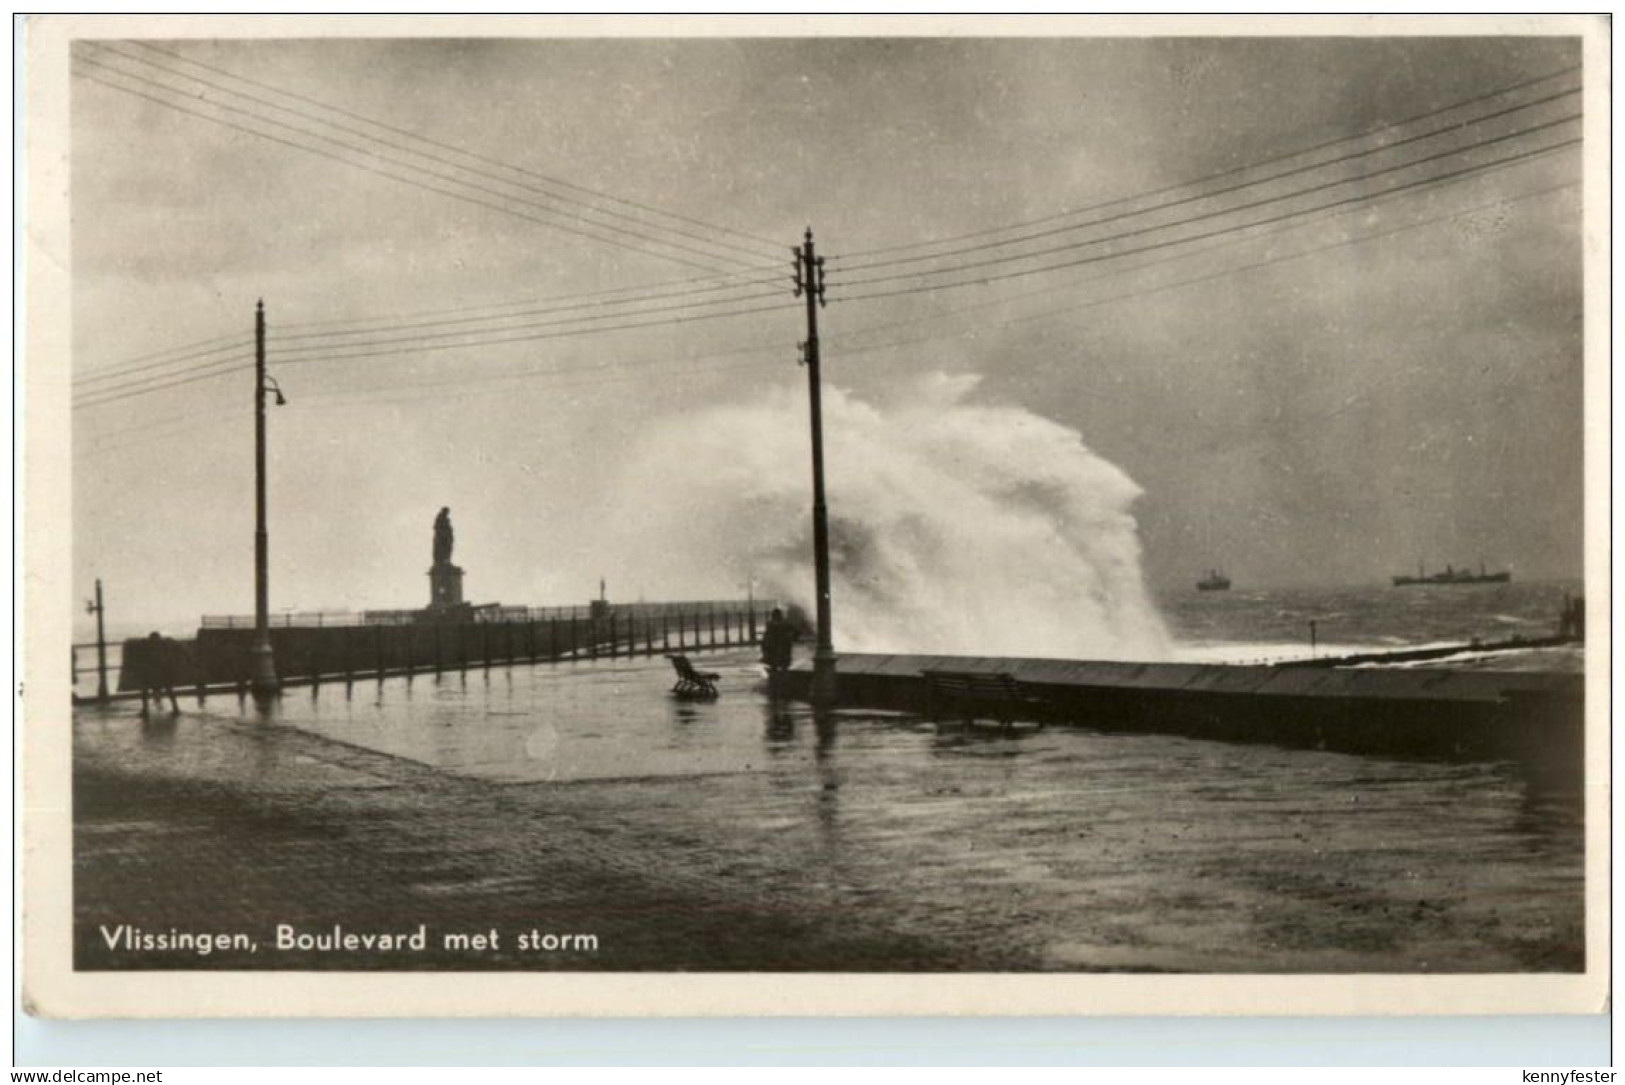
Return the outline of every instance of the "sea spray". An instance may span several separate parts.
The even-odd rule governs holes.
[[[937,374],[910,385],[893,405],[879,406],[830,386],[824,396],[835,644],[838,650],[1150,659],[1164,656],[1168,637],[1143,583],[1132,504],[1141,491],[1121,470],[1085,448],[1078,432],[1026,409],[970,401],[980,378]],[[635,569],[646,585],[706,584],[785,600],[813,613],[809,446],[805,392],[780,388],[757,400],[689,412],[651,428],[627,453],[608,508],[613,521],[599,537],[615,540],[605,563]]]

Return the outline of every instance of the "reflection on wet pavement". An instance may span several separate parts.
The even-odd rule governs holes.
[[[515,804],[565,794],[580,823],[632,824],[695,870],[859,922],[874,913],[907,934],[966,947],[996,945],[1037,967],[1225,971],[1467,971],[1574,970],[1583,966],[1583,857],[1577,781],[1528,780],[1511,765],[1382,760],[1342,754],[1060,728],[1006,735],[869,712],[814,713],[805,704],[772,702],[748,653],[705,657],[723,677],[718,701],[685,703],[669,696],[670,670],[659,658],[485,672],[289,691],[270,722],[501,787]],[[81,717],[78,738],[112,761],[121,745],[197,762],[198,772],[246,771],[209,763],[208,719],[252,721],[253,709],[223,697],[170,722],[134,725],[127,716]]]

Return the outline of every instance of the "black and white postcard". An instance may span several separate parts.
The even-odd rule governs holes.
[[[901,1014],[1595,1012],[1604,1006],[1608,948],[1608,35],[1604,17],[545,17],[103,17],[42,17],[25,24],[24,652],[25,1005],[41,1015]]]

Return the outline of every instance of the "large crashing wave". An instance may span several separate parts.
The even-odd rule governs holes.
[[[836,651],[1017,655],[1075,658],[1158,658],[1165,653],[1166,633],[1143,584],[1136,525],[1130,510],[1141,491],[1122,471],[1085,448],[1078,432],[1019,407],[966,402],[980,378],[938,374],[911,387],[899,406],[880,407],[826,387],[824,404]],[[697,570],[740,589],[753,580],[758,596],[773,595],[813,613],[810,458],[805,394],[783,388],[754,403],[719,406],[665,421],[631,449],[614,498],[616,537],[637,550],[618,556],[650,583],[692,583]]]

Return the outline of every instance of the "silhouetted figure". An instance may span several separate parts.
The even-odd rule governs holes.
[[[448,564],[451,558],[454,542],[454,534],[450,519],[448,507],[443,507],[438,514],[434,523],[433,560],[436,565]]]
[[[794,645],[800,636],[795,628],[785,617],[782,609],[773,608],[764,629],[761,642],[761,659],[773,675],[788,670],[791,665]]]
[[[171,643],[154,630],[144,643],[145,650],[141,668],[142,680],[142,715],[149,713],[149,697],[152,708],[160,707],[164,696],[170,700],[172,712],[179,713],[178,701],[173,687],[175,668]]]
[[[1565,592],[1565,601],[1560,617],[1559,636],[1581,640],[1585,640],[1585,601],[1583,595],[1570,597]]]

